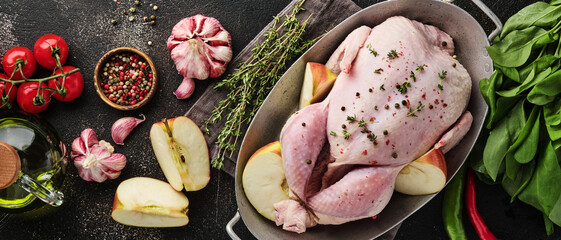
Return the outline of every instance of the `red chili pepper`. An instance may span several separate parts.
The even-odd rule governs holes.
[[[475,178],[473,169],[469,168],[468,167],[468,171],[466,181],[465,203],[469,219],[481,240],[497,240],[497,239],[488,228],[479,213],[476,206]]]

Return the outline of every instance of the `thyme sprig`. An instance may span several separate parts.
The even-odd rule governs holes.
[[[374,144],[377,144],[376,139],[376,135],[371,132],[368,128],[367,123],[376,123],[378,122],[373,120],[369,121],[365,121],[364,119],[358,120],[357,121],[356,115],[351,116],[349,114],[346,119],[349,123],[353,123],[358,122],[358,124],[353,127],[353,128],[349,130],[345,129],[345,125],[343,125],[344,131],[343,129],[342,134],[345,140],[347,140],[350,138],[350,134],[360,127],[363,128],[360,132],[362,133],[366,133],[368,138],[371,139],[369,140],[376,143]],[[329,134],[332,136],[338,136],[337,132],[331,131]]]
[[[438,92],[439,96],[442,90],[443,92],[443,87],[442,82],[444,78],[445,80],[447,73],[448,72],[443,70],[440,74],[439,72],[438,74],[440,81],[438,85]]]
[[[377,57],[378,53],[377,52],[371,45],[372,44],[367,44],[367,46],[366,46],[368,50],[369,50],[372,55],[374,55],[374,57]]]
[[[419,106],[414,110],[410,108],[409,109],[409,113],[406,115],[409,116],[417,117],[416,113],[421,111],[425,106],[420,102],[419,101]]]
[[[411,80],[412,78],[415,83],[416,81],[416,76],[419,72],[424,70],[425,64],[418,66],[417,67],[415,72],[411,71],[411,73],[407,81],[402,84],[397,86],[399,92],[403,94],[407,93],[408,89],[411,85]]]
[[[388,51],[387,57],[390,59],[394,59],[399,57],[398,53],[396,52],[397,51],[392,49],[389,53]]]
[[[291,14],[287,15],[281,20],[280,16],[275,17],[272,25],[264,35],[265,39],[262,43],[255,45],[251,52],[251,56],[245,61],[240,63],[234,71],[213,88],[227,88],[229,92],[224,100],[220,101],[205,121],[205,133],[210,134],[208,125],[218,123],[223,117],[226,119],[224,125],[221,129],[216,141],[218,148],[217,154],[212,160],[212,166],[221,170],[226,154],[231,158],[236,150],[239,138],[242,134],[242,125],[250,123],[269,92],[280,78],[290,60],[300,55],[312,45],[320,36],[313,40],[305,41],[302,38],[311,15],[305,20],[301,22],[295,16],[305,8],[301,7],[306,0],[301,0],[294,5]]]

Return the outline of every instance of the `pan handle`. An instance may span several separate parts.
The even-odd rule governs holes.
[[[503,27],[503,26],[499,18],[495,15],[493,11],[486,6],[481,0],[472,0],[472,2],[476,5],[493,21],[496,26],[496,29],[492,31],[488,37],[489,42],[491,42],[501,31]]]
[[[232,240],[241,240],[234,231],[233,228],[234,225],[238,222],[240,218],[239,209],[236,212],[236,213],[232,219],[230,220],[226,226],[226,230],[228,234]]]

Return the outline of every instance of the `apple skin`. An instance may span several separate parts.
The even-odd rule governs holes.
[[[134,177],[121,182],[116,191],[112,211],[112,218],[121,224],[140,227],[178,227],[187,225],[189,221],[187,214],[189,205],[189,201],[183,193],[175,191],[169,184],[160,180],[144,177]]]
[[[275,221],[274,210],[273,204],[288,199],[288,187],[282,163],[281,150],[281,145],[278,140],[265,146],[256,151],[249,159],[244,169],[242,176],[242,184],[245,193],[248,199],[255,209],[262,215],[271,221]]]
[[[210,180],[210,163],[207,143],[203,134],[195,123],[190,119],[183,116],[178,117],[153,124],[150,133],[150,138],[154,152],[161,168],[167,180],[176,191],[181,191],[184,187],[186,191],[196,191],[205,187]]]
[[[252,160],[256,155],[261,153],[264,152],[272,152],[280,156],[282,156],[281,151],[281,146],[280,141],[275,141],[264,146],[259,149],[252,155],[248,161],[248,162]]]
[[[322,64],[313,62],[307,62],[305,72],[300,98],[300,109],[310,104],[319,102],[326,98],[334,84],[338,74],[333,73],[329,68]]]
[[[396,177],[395,190],[401,193],[409,195],[423,195],[435,193],[443,189],[446,183],[447,175],[447,171],[445,158],[441,150],[433,148],[423,155],[403,168]]]

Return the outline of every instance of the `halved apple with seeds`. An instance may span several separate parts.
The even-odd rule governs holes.
[[[259,213],[270,220],[275,221],[273,204],[288,199],[288,187],[285,176],[283,166],[281,155],[281,145],[278,140],[265,146],[256,151],[249,159],[244,169],[242,177],[242,184],[246,195],[249,201]]]
[[[187,214],[189,205],[189,201],[183,193],[175,191],[169,184],[160,180],[144,177],[135,177],[121,182],[116,191],[112,212],[112,218],[119,223],[132,226],[145,227],[177,227],[186,225],[189,221]]]
[[[446,161],[441,150],[433,148],[423,155],[403,168],[396,177],[395,190],[401,193],[409,195],[423,195],[435,193],[443,189],[446,183],[447,175]]]
[[[205,187],[208,183],[210,179],[210,166],[208,148],[206,141],[203,134],[197,125],[191,119],[181,116],[169,120],[165,119],[161,122],[153,124],[150,133],[150,138],[154,152],[161,168],[168,182],[175,190],[181,191],[184,187],[186,191],[196,191]]]
[[[307,62],[305,72],[300,98],[300,103],[299,107],[300,109],[310,104],[322,101],[328,94],[333,86],[336,79],[337,75],[324,65],[319,63],[311,62]]]

